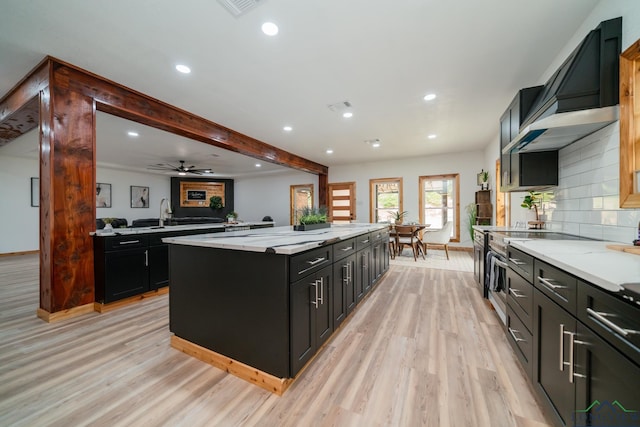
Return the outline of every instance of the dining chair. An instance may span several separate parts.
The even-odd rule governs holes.
[[[424,256],[417,233],[418,231],[418,227],[413,225],[395,225],[396,235],[396,242],[397,254],[401,254],[405,246],[410,246],[413,251],[414,261],[417,261],[417,256],[422,253],[423,260]]]
[[[395,258],[397,251],[396,239],[397,239],[395,228],[394,224],[390,224],[389,227],[389,248],[391,259],[395,259]]]
[[[422,242],[425,254],[427,253],[427,249],[429,245],[436,246],[443,246],[445,250],[446,254],[447,260],[449,260],[448,246],[450,240],[453,222],[447,222],[440,230],[428,231],[424,232],[422,239]]]

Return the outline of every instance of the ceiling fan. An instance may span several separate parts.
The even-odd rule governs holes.
[[[148,166],[147,169],[151,170],[168,171],[178,172],[178,175],[195,174],[195,175],[210,174],[212,173],[212,170],[208,168],[204,169],[197,169],[194,165],[186,166],[184,160],[179,160],[180,165],[175,165],[167,163],[161,163],[153,165]]]

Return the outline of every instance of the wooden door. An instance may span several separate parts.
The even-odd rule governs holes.
[[[337,223],[348,223],[355,219],[355,182],[347,182],[343,183],[337,183],[329,184],[329,204],[328,209],[330,222]]]

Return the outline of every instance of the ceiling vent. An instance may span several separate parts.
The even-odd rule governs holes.
[[[247,12],[251,9],[255,7],[261,0],[217,0],[222,5],[233,15],[237,17]]]
[[[350,102],[348,101],[344,101],[337,103],[328,105],[328,107],[331,111],[340,113],[350,109],[352,106]]]

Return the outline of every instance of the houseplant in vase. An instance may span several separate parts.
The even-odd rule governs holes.
[[[529,228],[541,228],[543,223],[539,219],[538,204],[541,200],[541,193],[531,191],[526,195],[525,195],[521,204],[521,207],[531,210],[533,208],[535,215],[534,220],[529,220],[528,222]]]
[[[299,224],[293,227],[295,231],[306,231],[323,228],[327,228],[331,226],[331,224],[327,222],[327,213],[326,208],[322,207],[318,208],[308,207],[304,207],[301,211],[299,218]]]
[[[237,222],[238,214],[237,212],[231,212],[226,215],[227,221],[229,223],[235,223]]]
[[[404,218],[408,215],[408,211],[399,211],[399,210],[395,212],[390,216],[391,221],[395,224],[402,224],[404,220]]]
[[[489,181],[488,183],[489,177],[489,172],[487,171],[482,170],[480,174],[481,184],[481,189],[484,190],[488,190],[489,186]]]

